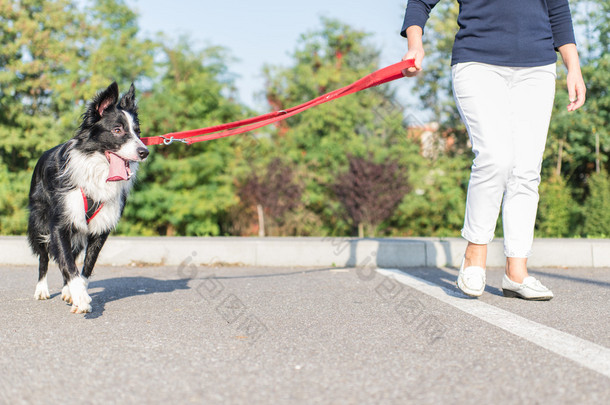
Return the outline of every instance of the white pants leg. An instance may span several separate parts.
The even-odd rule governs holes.
[[[556,73],[554,64],[540,67],[516,68],[470,62],[453,65],[452,72],[454,97],[459,111],[468,131],[475,156],[471,171],[462,236],[468,241],[479,244],[487,244],[493,239],[495,228],[501,205],[503,210],[504,244],[506,257],[526,257],[530,256],[537,208],[541,165],[554,98]]]

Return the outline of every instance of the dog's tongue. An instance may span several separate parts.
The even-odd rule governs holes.
[[[110,164],[109,173],[107,180],[107,182],[128,180],[130,176],[128,162],[117,155],[110,152],[106,154]]]

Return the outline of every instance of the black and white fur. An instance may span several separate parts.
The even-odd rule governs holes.
[[[45,152],[37,163],[32,178],[29,199],[29,212],[28,239],[33,252],[39,256],[39,277],[35,292],[35,298],[41,300],[50,298],[47,280],[49,256],[57,262],[63,276],[62,299],[73,304],[71,311],[77,313],[91,312],[91,299],[87,292],[88,281],[99,254],[109,234],[116,226],[122,214],[126,199],[135,179],[138,163],[146,159],[149,152],[140,139],[140,131],[135,98],[135,88],[132,84],[128,92],[119,100],[119,91],[116,83],[112,83],[108,88],[97,95],[88,106],[79,129],[72,139]],[[112,152],[124,160],[132,175],[128,180],[107,182],[110,167],[107,152]],[[81,189],[96,204],[104,204],[98,214],[87,223]],[[86,248],[83,270],[81,276],[74,260]]]

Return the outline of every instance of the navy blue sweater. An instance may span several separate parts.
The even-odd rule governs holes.
[[[553,63],[557,61],[556,51],[558,47],[568,43],[575,43],[572,22],[568,0],[458,0],[460,7],[458,21],[459,30],[456,35],[452,53],[452,64],[472,61],[504,66],[523,67],[540,66]],[[406,12],[401,34],[406,37],[406,28],[416,25],[423,29],[431,10],[440,0],[408,0]]]

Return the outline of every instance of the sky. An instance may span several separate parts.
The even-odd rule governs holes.
[[[290,55],[294,50],[301,34],[320,28],[320,16],[338,19],[356,29],[371,33],[370,42],[382,50],[381,64],[385,66],[400,61],[406,50],[406,40],[399,35],[407,0],[376,1],[372,0],[308,0],[304,1],[272,0],[247,1],[242,0],[125,0],[139,14],[140,31],[149,38],[161,31],[173,39],[185,34],[192,40],[193,46],[199,49],[209,46],[222,46],[228,49],[231,56],[238,60],[229,65],[230,71],[237,75],[236,85],[242,102],[260,111],[268,109],[261,95],[264,86],[262,69],[265,64],[287,66],[291,63]],[[410,83],[402,80],[397,84],[399,100],[405,103],[414,101],[414,97],[410,96]]]

